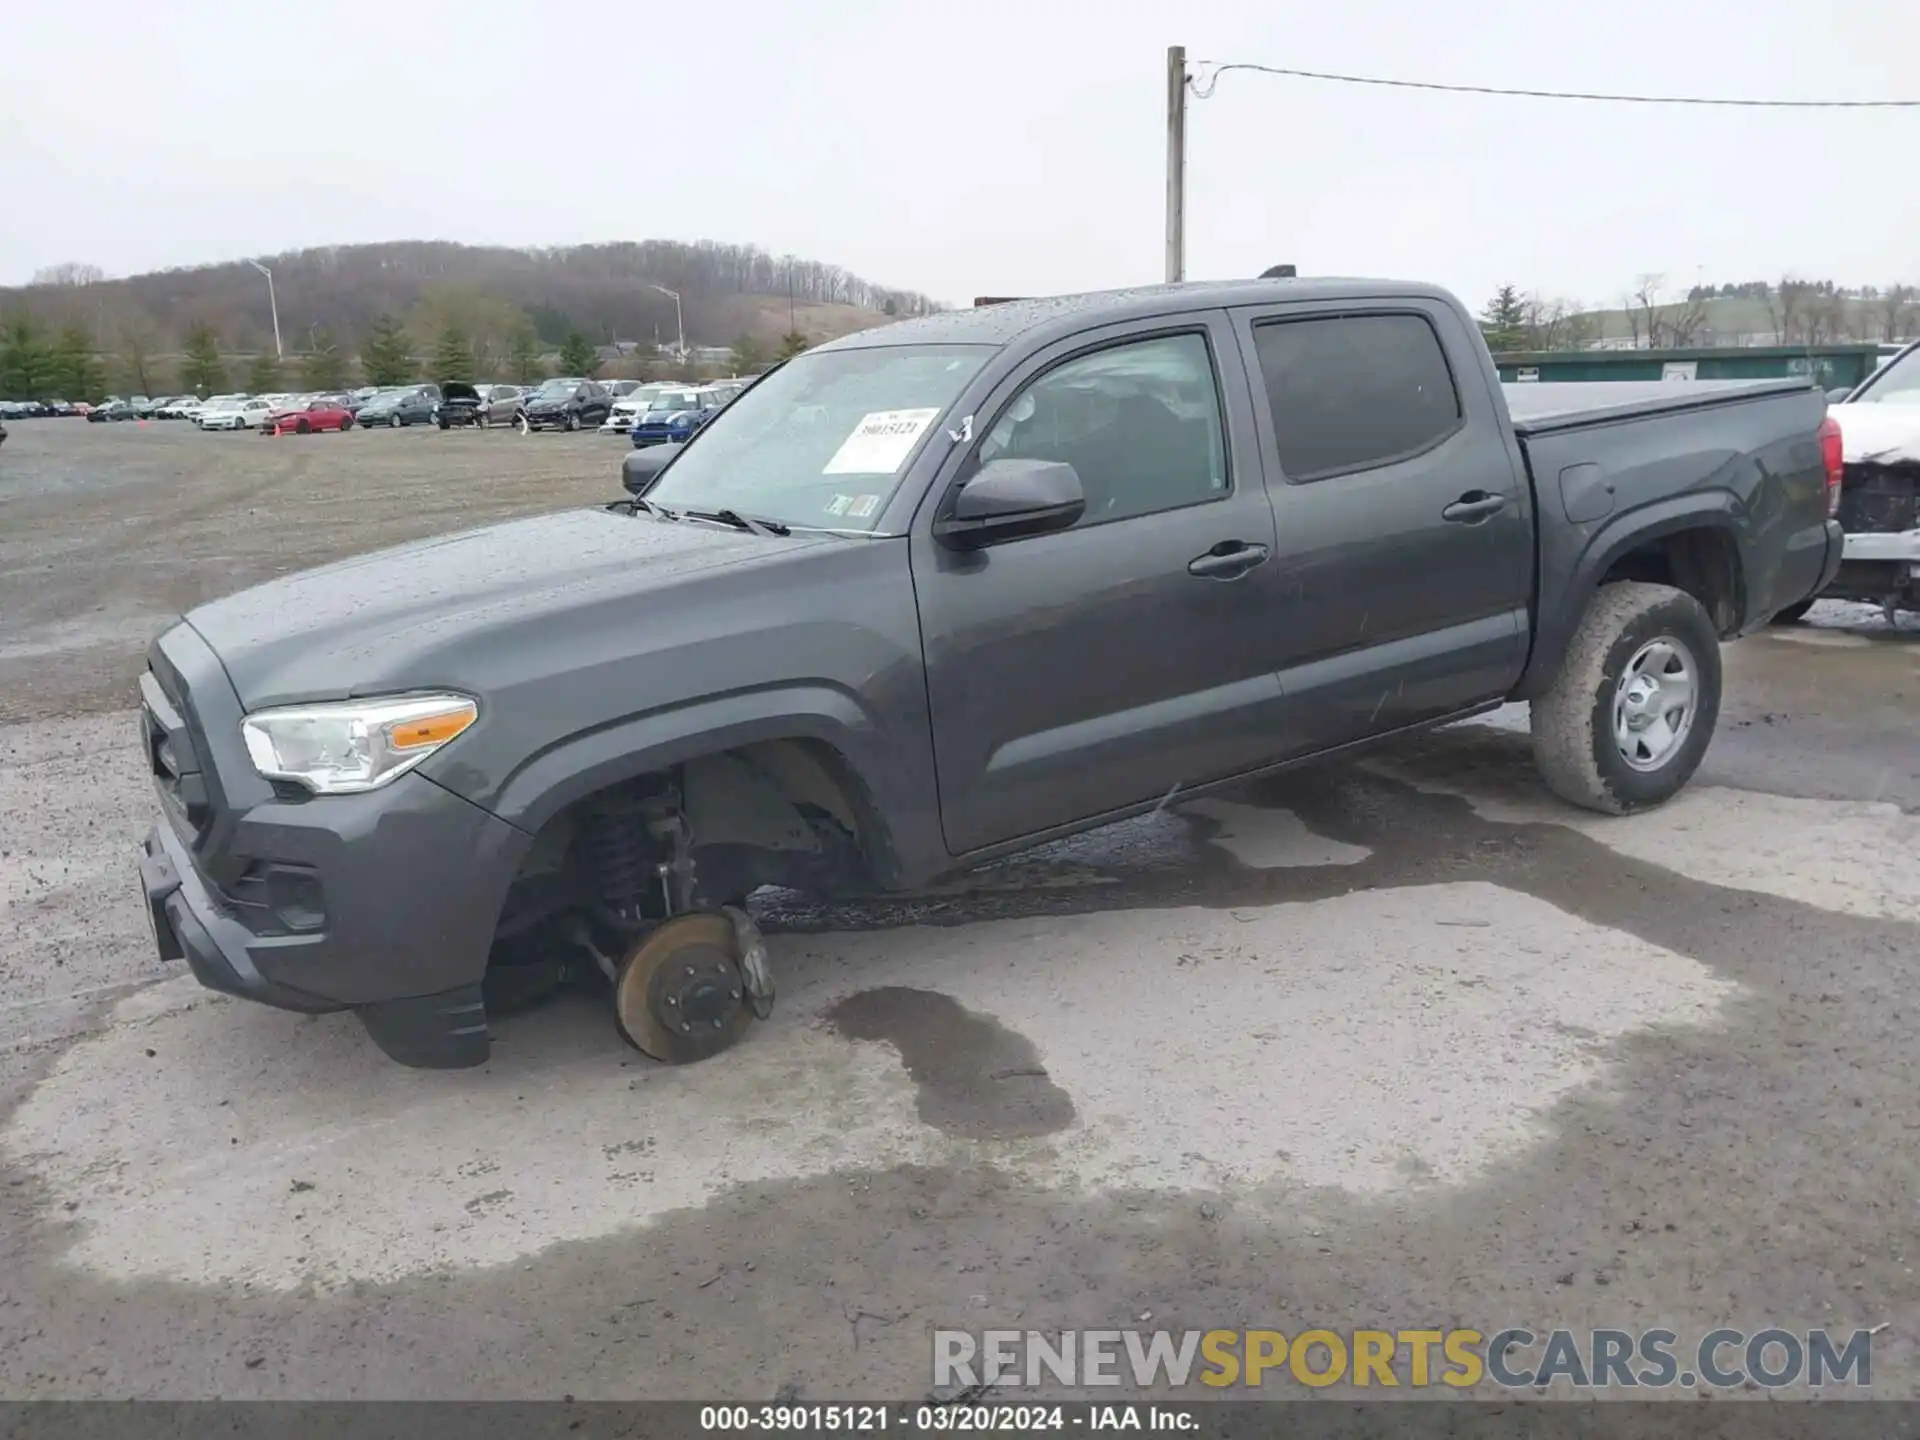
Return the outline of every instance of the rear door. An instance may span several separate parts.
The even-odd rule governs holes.
[[[1290,745],[1302,754],[1458,711],[1507,693],[1523,668],[1533,549],[1531,498],[1475,343],[1455,309],[1435,299],[1348,304],[1335,311],[1288,304],[1236,311],[1234,325],[1253,384],[1257,423],[1277,520],[1277,550],[1287,609],[1278,636]]]
[[[1224,312],[1212,311],[1092,330],[1044,349],[1013,370],[977,412],[983,422],[943,468],[910,541],[925,653],[943,823],[949,850],[960,855],[1072,823],[1255,766],[1279,748],[1280,692],[1264,637],[1277,603],[1273,516],[1256,461],[1246,383]],[[931,521],[980,462],[1004,456],[1072,463],[1087,494],[1087,512],[1071,528],[967,551],[950,550],[931,537]]]

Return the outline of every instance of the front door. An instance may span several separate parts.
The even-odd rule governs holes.
[[[1251,768],[1275,749],[1281,692],[1261,632],[1271,622],[1277,582],[1273,512],[1263,487],[1246,406],[1223,405],[1224,385],[1246,386],[1224,315],[1208,313],[1110,328],[1058,343],[1014,372],[979,413],[986,419],[967,455],[943,475],[944,493],[918,517],[912,544],[945,838],[952,854],[964,854],[1171,794],[1178,788]],[[1087,496],[1087,511],[1072,528],[964,552],[945,548],[928,533],[932,517],[979,463],[999,457],[1061,460],[1074,466]]]

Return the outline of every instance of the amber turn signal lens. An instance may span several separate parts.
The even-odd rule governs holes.
[[[468,708],[394,722],[388,726],[389,743],[395,751],[405,751],[443,744],[463,732],[475,720],[474,708]]]

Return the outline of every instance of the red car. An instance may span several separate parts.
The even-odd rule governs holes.
[[[277,435],[287,433],[303,434],[328,430],[349,431],[354,428],[354,417],[343,401],[335,397],[323,397],[310,402],[303,408],[273,413],[261,427],[262,434]]]

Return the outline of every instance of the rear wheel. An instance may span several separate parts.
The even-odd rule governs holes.
[[[1719,639],[1705,610],[1694,597],[1669,586],[1624,581],[1602,587],[1593,598],[1572,639],[1552,687],[1531,705],[1531,729],[1536,765],[1549,788],[1568,802],[1604,813],[1621,814],[1658,805],[1676,794],[1697,770],[1717,723],[1722,681]]]
[[[1806,616],[1816,602],[1817,597],[1808,599],[1775,612],[1770,623],[1775,624],[1795,624]]]

